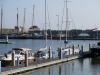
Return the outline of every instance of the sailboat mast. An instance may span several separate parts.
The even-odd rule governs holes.
[[[23,32],[24,32],[25,20],[25,12],[26,8],[24,8],[24,17],[23,28]]]
[[[45,46],[47,46],[47,35],[46,24],[46,0],[45,1],[45,27],[46,37]]]
[[[18,7],[17,9],[17,35],[18,33],[19,28],[18,25]]]
[[[3,6],[2,4],[1,11],[1,36],[2,34],[2,24],[3,12]]]
[[[66,43],[67,41],[67,32],[68,26],[67,28],[68,24],[68,9],[67,4],[67,0],[66,1]],[[67,47],[67,44],[66,45]]]
[[[34,25],[34,11],[35,5],[33,5],[33,12],[32,23],[32,28]]]

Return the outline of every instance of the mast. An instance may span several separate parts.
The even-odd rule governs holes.
[[[18,7],[17,9],[17,35],[18,33],[19,28],[18,25]]]
[[[66,43],[67,41],[67,35],[68,23],[68,9],[67,4],[67,0],[66,1]],[[64,46],[67,47],[67,44]]]
[[[47,46],[47,35],[46,24],[46,0],[45,1],[45,27],[46,37],[45,46]]]
[[[1,11],[1,36],[2,34],[2,24],[3,12],[3,6],[2,4]]]
[[[24,8],[24,17],[23,28],[23,32],[24,32],[25,20],[25,12],[26,8]]]
[[[33,12],[32,23],[32,28],[34,25],[34,11],[35,5],[33,5]]]

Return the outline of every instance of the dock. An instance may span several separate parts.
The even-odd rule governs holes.
[[[52,59],[41,60],[35,61],[31,63],[28,64],[28,67],[25,67],[25,65],[13,66],[3,67],[2,66],[1,71],[0,75],[6,75],[17,74],[29,71],[33,70],[44,67],[52,65],[61,63],[66,62],[80,58],[82,58],[78,55],[80,54],[75,54],[73,55],[68,55],[61,59],[57,57]],[[85,55],[83,52],[83,58],[84,56],[89,54],[88,51],[86,53],[85,51]]]
[[[0,41],[0,44],[12,44],[12,42],[8,42]]]

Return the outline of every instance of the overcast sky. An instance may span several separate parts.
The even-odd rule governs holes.
[[[35,21],[34,19],[34,24],[38,26],[42,30],[44,27],[44,23],[45,23],[44,19],[45,15],[44,17],[45,11],[44,13],[45,3],[44,5],[45,1],[46,0],[0,0],[0,10],[1,12],[1,7],[3,4],[3,28],[14,28],[17,24],[17,16],[16,18],[17,12],[17,8],[18,6],[19,22],[19,26],[23,26],[24,14],[24,8],[26,8],[25,24],[25,28],[27,28],[27,29],[32,26],[32,17],[33,9],[33,5],[35,5],[34,13],[35,17],[34,16]],[[96,28],[94,27],[98,27],[99,30],[100,28],[100,0],[67,0],[71,2],[66,3],[68,4],[69,15],[69,19],[70,25],[69,29],[83,29],[81,30]],[[64,3],[66,2],[63,0],[47,0],[47,25],[47,29],[49,29],[48,23],[49,25],[49,21],[48,19],[50,19],[50,23],[52,31],[53,30],[57,30],[58,28],[57,23],[58,25],[58,17],[55,15],[59,15],[59,29],[61,29],[62,18],[63,12],[63,8],[64,10],[64,14],[63,23],[62,27],[64,31],[66,25],[65,24],[65,11],[66,13]],[[1,13],[0,15],[0,25],[1,23]],[[48,15],[49,13],[49,17]]]

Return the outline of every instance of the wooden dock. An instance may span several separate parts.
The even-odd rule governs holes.
[[[80,55],[79,54],[75,54],[73,55],[68,55],[61,59],[60,60],[57,56],[57,58],[42,60],[36,61],[32,63],[29,63],[27,68],[26,66],[25,68],[25,65],[15,66],[2,67],[2,73],[1,71],[0,75],[7,75],[16,74],[20,73],[25,72],[36,69],[48,66],[61,63],[63,62],[67,62],[75,59],[82,58],[78,56]],[[88,54],[88,50],[87,52],[84,53],[87,54]],[[84,54],[83,53],[83,55],[84,55]]]

